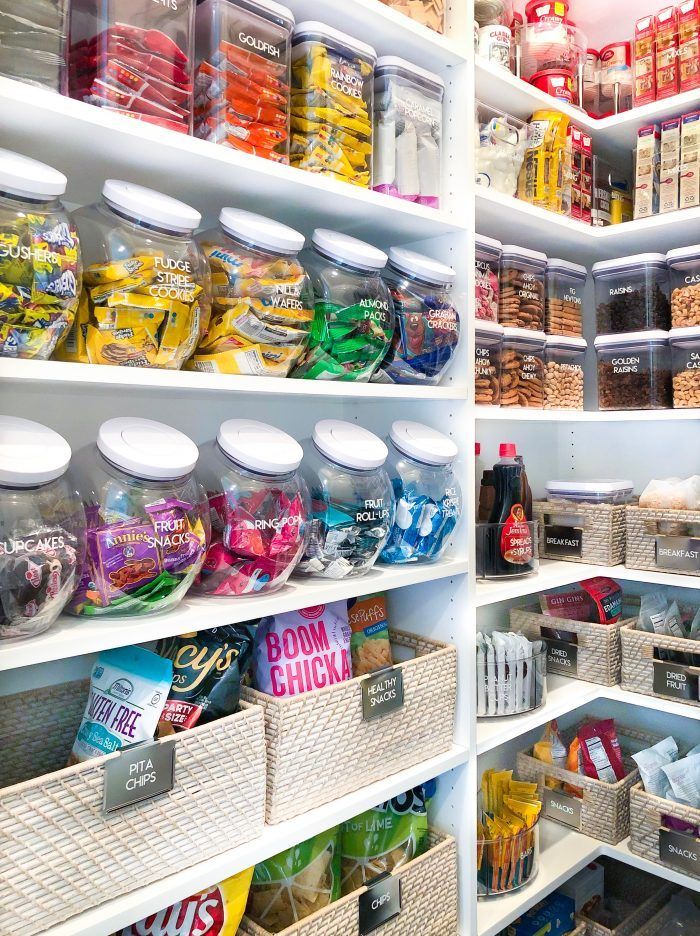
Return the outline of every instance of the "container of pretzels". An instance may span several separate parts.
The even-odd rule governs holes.
[[[499,323],[505,326],[542,331],[545,323],[545,277],[548,257],[543,253],[512,245],[503,245],[501,259],[499,301]]]
[[[475,330],[475,357],[474,361],[475,401],[477,405],[485,405],[496,406],[500,404],[500,380],[502,348],[504,328],[495,322],[478,321]]]
[[[543,331],[533,331],[525,328],[505,327],[504,331],[501,358],[500,385],[500,406],[505,407],[521,407],[542,409],[544,405],[544,382],[546,337]]]

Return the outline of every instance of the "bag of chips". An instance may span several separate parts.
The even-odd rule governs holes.
[[[355,677],[368,674],[393,664],[389,633],[386,597],[382,592],[361,598],[356,598],[348,600],[348,620],[351,632],[352,671]]]
[[[577,734],[580,744],[583,770],[586,776],[608,783],[614,784],[623,779],[626,775],[621,749],[613,719],[608,719],[585,723],[579,728]]]

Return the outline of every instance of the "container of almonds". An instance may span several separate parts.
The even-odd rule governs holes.
[[[547,256],[543,253],[512,245],[504,245],[502,250],[500,274],[499,323],[504,326],[541,331],[544,327],[545,285],[545,274],[547,263]]]
[[[501,360],[504,328],[497,323],[485,321],[478,321],[475,330],[475,362],[474,366],[475,388],[475,401],[477,405],[500,405],[500,382]]]
[[[546,341],[545,358],[544,391],[545,398],[544,409],[560,409],[583,410],[584,402],[584,366],[587,344],[584,338],[560,336],[549,336]]]
[[[546,335],[541,331],[534,331],[522,328],[505,327],[501,358],[501,371],[500,382],[501,396],[500,403],[502,407],[521,407],[542,409],[544,405],[544,380]]]
[[[550,335],[581,337],[583,333],[583,306],[584,290],[588,275],[585,267],[565,260],[549,258],[547,262],[546,275],[546,313],[545,332]]]
[[[669,334],[673,375],[673,408],[700,408],[700,326],[695,327],[677,328],[672,329]]]

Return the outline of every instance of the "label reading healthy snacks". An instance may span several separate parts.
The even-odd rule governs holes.
[[[397,667],[392,667],[380,671],[366,678],[362,683],[363,720],[370,721],[385,716],[403,707],[404,703],[403,680],[403,671]]]

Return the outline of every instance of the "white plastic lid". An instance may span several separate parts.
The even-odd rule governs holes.
[[[569,349],[579,351],[585,351],[588,346],[586,340],[580,337],[566,336],[546,336],[546,343],[548,348],[556,348]]]
[[[232,236],[252,245],[286,254],[298,253],[304,246],[305,239],[303,235],[290,227],[263,216],[243,210],[231,208],[222,208],[219,217],[219,221],[224,230]]]
[[[67,469],[71,458],[71,449],[67,441],[55,431],[37,422],[18,417],[2,415],[0,419],[0,484],[17,488],[33,487],[47,483],[61,477]]]
[[[596,349],[610,347],[614,347],[620,345],[646,343],[660,343],[668,341],[669,337],[669,332],[661,330],[651,330],[647,331],[642,331],[600,336],[596,337],[594,341],[594,345]]]
[[[332,43],[337,43],[350,49],[367,58],[371,59],[373,63],[376,62],[377,56],[376,50],[371,46],[362,42],[351,36],[317,21],[303,21],[295,26],[292,41],[294,45],[312,36],[317,36]]]
[[[503,248],[501,241],[477,233],[475,239],[476,247],[483,249],[501,252]]]
[[[674,328],[669,331],[669,340],[671,344],[678,343],[684,343],[693,344],[697,342],[700,343],[700,326],[688,326],[686,327]]]
[[[118,417],[106,421],[100,427],[97,439],[97,447],[107,460],[131,475],[150,480],[172,480],[183,477],[192,471],[198,459],[198,449],[194,442],[182,432],[160,422],[137,417]]]
[[[320,452],[339,465],[358,470],[369,470],[382,467],[388,455],[388,449],[384,442],[373,433],[356,424],[338,420],[327,419],[319,421],[314,427],[313,442]]]
[[[387,262],[387,255],[377,248],[360,240],[345,234],[327,229],[318,228],[313,231],[312,240],[313,244],[323,253],[333,259],[361,270],[378,271],[384,268]]]
[[[268,19],[283,21],[286,28],[290,29],[294,26],[295,18],[293,12],[287,7],[272,0],[244,0],[244,6],[249,6],[256,12]],[[271,17],[266,15],[271,13]]]
[[[67,185],[67,177],[62,173],[45,164],[33,159],[6,149],[0,149],[0,191],[36,200],[46,200],[59,197],[65,193]]]
[[[416,422],[405,420],[397,420],[392,423],[390,434],[391,441],[401,452],[421,462],[434,466],[451,464],[457,456],[458,448],[454,441],[431,427]]]
[[[700,245],[692,245],[684,247],[672,249],[667,253],[666,258],[668,264],[672,266],[674,263],[686,261],[695,261],[700,259]]]
[[[485,320],[476,320],[475,333],[478,335],[483,335],[497,337],[502,337],[504,333],[504,327],[498,323]]]
[[[546,484],[547,493],[570,494],[608,495],[620,493],[631,493],[634,488],[634,482],[630,480],[596,479],[584,482],[568,480],[564,481],[553,480]]]
[[[217,443],[226,455],[239,464],[254,471],[272,475],[282,475],[297,470],[304,452],[298,442],[285,432],[273,426],[252,419],[230,419],[221,424],[217,436]]]
[[[532,261],[538,264],[546,264],[548,259],[545,253],[521,247],[517,245],[504,245],[502,247],[502,259],[513,258],[523,259]]]
[[[375,67],[375,77],[379,77],[379,72],[384,69],[397,69],[415,75],[424,81],[434,85],[440,89],[444,89],[444,80],[438,75],[415,65],[402,58],[394,56],[382,56],[377,59]]]
[[[105,181],[102,191],[103,196],[109,204],[131,218],[175,232],[183,233],[194,231],[200,224],[202,214],[181,201],[142,186],[124,181],[110,179]]]
[[[608,272],[643,266],[649,264],[660,264],[665,265],[666,261],[666,255],[659,253],[646,253],[644,254],[634,255],[595,263],[592,268],[593,274],[604,272]]]
[[[547,262],[547,272],[564,272],[584,279],[588,277],[588,272],[585,266],[558,258],[549,258]]]
[[[402,247],[391,247],[388,255],[390,265],[411,277],[416,278],[432,285],[446,285],[454,283],[456,276],[455,270],[449,266],[424,255]]]
[[[524,328],[512,326],[505,326],[503,329],[504,339],[530,340],[535,343],[539,343],[544,347],[547,337],[543,331],[537,330],[532,330]]]

